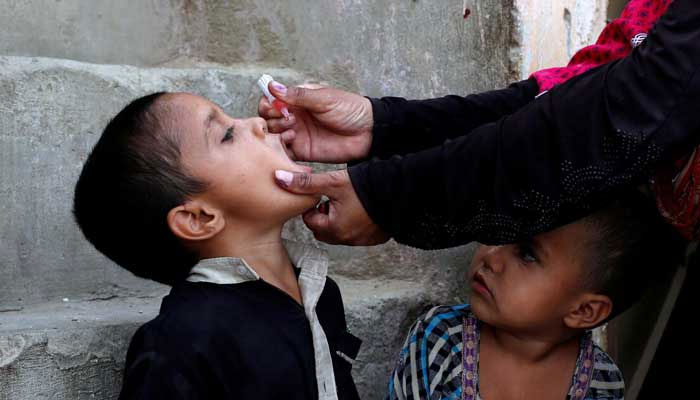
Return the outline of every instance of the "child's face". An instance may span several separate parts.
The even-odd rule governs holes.
[[[469,273],[472,310],[478,318],[492,326],[524,332],[535,332],[563,326],[563,319],[572,309],[585,291],[582,281],[583,274],[584,244],[589,239],[590,231],[583,222],[576,222],[538,236],[527,242],[518,244],[498,246],[480,246],[475,255]]]
[[[280,140],[280,135],[267,133],[266,122],[260,118],[238,119],[226,115],[217,105],[206,99],[192,94],[178,93],[166,95],[167,106],[173,111],[168,113],[181,137],[180,143],[181,161],[189,173],[207,183],[208,189],[198,196],[223,211],[225,216],[240,222],[247,222],[277,224],[299,214],[313,206],[319,199],[315,196],[292,194],[278,187],[274,180],[274,171],[278,169],[301,172],[308,171],[309,167],[303,167],[290,160]]]

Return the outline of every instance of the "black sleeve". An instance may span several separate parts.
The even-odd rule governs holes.
[[[119,400],[203,400],[213,397],[206,390],[210,383],[202,379],[201,365],[193,367],[194,362],[187,362],[183,359],[193,360],[195,357],[187,357],[180,347],[178,351],[164,350],[170,348],[169,341],[158,334],[159,329],[146,324],[137,330],[130,343],[126,358],[123,384]],[[191,340],[184,337],[182,340]]]
[[[476,240],[487,243],[513,242],[575,220],[601,205],[622,189],[644,181],[658,164],[691,150],[698,142],[700,119],[700,9],[694,0],[675,0],[643,43],[629,57],[590,71],[558,87],[511,115],[477,128],[469,134],[430,149],[382,161],[374,159],[348,169],[354,188],[372,219],[399,242],[426,249],[450,247]]]
[[[372,144],[369,157],[387,158],[397,154],[402,155],[430,148],[441,144],[447,139],[451,139],[466,134],[475,128],[486,123],[495,121],[518,110],[533,100],[538,92],[538,85],[534,79],[514,83],[504,89],[475,94],[464,97],[452,95],[434,99],[422,100],[408,100],[396,97],[370,98],[372,105],[374,122]]]
[[[125,371],[124,380],[119,400],[203,400],[209,398],[205,395],[197,392],[191,381],[182,373],[164,356],[153,351],[140,353],[129,362]]]

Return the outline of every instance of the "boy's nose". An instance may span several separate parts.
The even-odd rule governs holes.
[[[264,139],[268,131],[267,128],[267,123],[265,119],[258,117],[254,117],[256,118],[251,118],[251,122],[253,130],[256,136],[260,137],[260,138]]]
[[[484,266],[489,269],[496,273],[500,273],[505,269],[507,246],[485,246],[483,255]]]

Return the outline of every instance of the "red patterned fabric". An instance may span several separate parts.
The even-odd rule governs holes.
[[[678,161],[674,164],[661,169],[652,182],[652,188],[655,194],[658,208],[662,215],[688,240],[700,240],[700,148],[696,148],[690,155]]]
[[[595,67],[621,58],[629,54],[633,47],[633,41],[637,35],[636,43],[639,44],[655,23],[665,12],[672,0],[630,0],[620,17],[607,25],[597,40],[596,44],[588,46],[578,51],[572,58],[567,66],[547,69],[536,72],[532,75],[538,83],[541,91],[545,91],[573,77],[583,73]]]

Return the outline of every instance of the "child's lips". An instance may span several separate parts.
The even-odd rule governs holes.
[[[471,288],[475,291],[485,296],[493,298],[493,294],[484,279],[483,275],[478,271],[472,276],[471,283]]]

